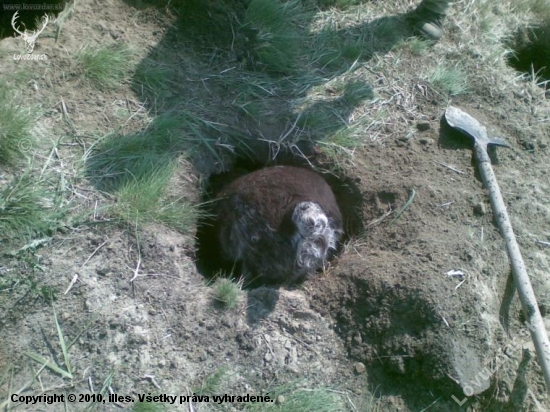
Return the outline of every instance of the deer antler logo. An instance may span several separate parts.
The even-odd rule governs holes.
[[[12,19],[11,24],[14,29],[22,38],[25,41],[27,54],[31,54],[34,49],[36,40],[39,35],[45,28],[49,22],[49,18],[47,14],[45,14],[42,28],[39,30],[27,31],[21,32],[16,26],[16,20],[18,16],[18,11],[16,11]]]

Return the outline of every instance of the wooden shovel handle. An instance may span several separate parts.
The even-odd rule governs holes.
[[[548,336],[535,296],[510,220],[485,146],[475,144],[474,151],[477,159],[483,182],[488,191],[493,213],[497,221],[501,234],[505,239],[507,250],[511,263],[515,283],[523,308],[526,319],[525,325],[529,328],[535,347],[538,359],[545,378],[547,388],[550,392],[550,344]]]

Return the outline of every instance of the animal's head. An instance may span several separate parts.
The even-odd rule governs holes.
[[[298,266],[313,270],[323,266],[330,250],[336,249],[337,243],[342,232],[340,228],[335,225],[333,219],[327,216],[322,208],[315,202],[308,201],[297,203],[293,212],[292,219],[296,226],[297,230],[294,240],[296,246]]]
[[[300,202],[295,207],[292,219],[296,225],[298,230],[301,235],[306,237],[313,236],[319,236],[324,232],[328,225],[328,218],[320,206],[314,202]]]
[[[32,31],[28,31],[25,29],[22,33],[16,26],[16,22],[18,15],[18,10],[14,14],[11,22],[14,29],[22,38],[26,44],[26,50],[28,54],[32,53],[35,46],[36,40],[40,34],[45,28],[49,22],[49,18],[47,14],[44,15],[42,28]]]

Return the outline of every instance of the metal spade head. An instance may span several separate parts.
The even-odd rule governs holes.
[[[510,146],[504,142],[504,140],[500,138],[490,138],[488,137],[486,128],[474,118],[460,109],[449,105],[445,113],[445,119],[450,126],[464,133],[473,138],[476,145],[481,145],[485,147],[492,145],[500,146],[510,148]]]

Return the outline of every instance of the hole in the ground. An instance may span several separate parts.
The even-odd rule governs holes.
[[[540,85],[541,82],[548,90],[550,77],[550,22],[539,27],[527,29],[523,29],[517,32],[510,45],[514,52],[508,59],[509,64],[517,70],[525,73],[531,76],[534,75]]]
[[[266,167],[277,166],[292,166],[312,170],[309,162],[302,156],[297,156],[287,153],[281,153],[276,161],[267,163],[254,161],[249,158],[238,158],[234,162],[230,171],[210,176],[204,186],[202,201],[204,211],[209,217],[201,218],[197,224],[196,245],[196,261],[199,272],[207,278],[211,278],[221,273],[227,275],[233,274],[239,276],[240,267],[233,267],[233,263],[223,259],[218,238],[218,227],[214,209],[216,195],[226,186],[238,178]],[[331,172],[324,172],[317,170],[316,172],[323,177],[332,190],[343,218],[343,226],[344,234],[340,240],[340,245],[351,237],[360,233],[363,229],[361,214],[362,204],[362,196],[354,182],[353,178]],[[250,282],[249,285],[253,287],[261,284],[261,282]],[[340,252],[340,247],[335,254]]]

